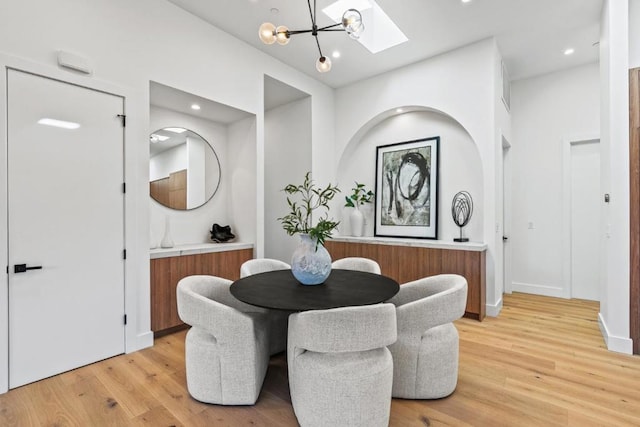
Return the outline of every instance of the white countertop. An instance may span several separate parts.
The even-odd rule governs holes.
[[[342,236],[334,236],[329,239],[338,242],[344,242],[387,245],[407,246],[454,250],[476,251],[480,252],[486,250],[488,246],[486,243],[478,242],[457,242],[441,240],[401,238],[381,237],[364,237]]]
[[[171,248],[158,248],[150,250],[150,258],[153,259],[197,254],[247,249],[253,249],[254,243],[231,242],[229,243],[203,243],[176,245]]]

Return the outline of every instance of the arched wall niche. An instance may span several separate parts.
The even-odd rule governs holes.
[[[350,195],[356,181],[365,184],[367,188],[375,191],[376,177],[376,147],[380,146],[436,136],[440,136],[438,226],[438,239],[448,241],[459,236],[459,229],[453,222],[450,211],[452,198],[458,191],[465,190],[473,196],[474,210],[471,221],[464,229],[464,235],[472,241],[480,242],[484,241],[484,186],[483,167],[480,152],[473,138],[461,123],[448,114],[432,108],[421,106],[403,106],[382,112],[370,120],[358,130],[347,144],[338,162],[337,180],[344,196]],[[364,206],[365,220],[365,236],[373,236],[374,232],[373,226],[374,204]],[[351,208],[340,208],[340,235],[351,235],[348,217]]]

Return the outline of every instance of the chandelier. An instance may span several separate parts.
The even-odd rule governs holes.
[[[358,39],[364,30],[364,26],[360,12],[355,9],[349,9],[344,12],[341,22],[334,24],[318,28],[316,21],[316,0],[313,1],[313,10],[309,0],[307,0],[311,22],[311,29],[305,30],[289,30],[286,26],[282,25],[277,27],[273,24],[269,22],[263,23],[259,28],[259,37],[264,43],[269,45],[276,42],[281,45],[288,44],[292,35],[310,33],[315,39],[319,53],[319,57],[316,62],[316,69],[321,73],[328,72],[331,68],[331,60],[323,55],[318,38],[318,33],[326,31],[344,31],[353,39]]]

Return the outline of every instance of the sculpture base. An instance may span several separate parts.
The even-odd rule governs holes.
[[[469,238],[454,238],[453,241],[456,242],[469,242]]]

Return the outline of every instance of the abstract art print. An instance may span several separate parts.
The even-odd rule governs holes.
[[[375,235],[383,237],[403,237],[437,239],[438,175],[439,136],[392,144],[377,147],[376,166]]]

